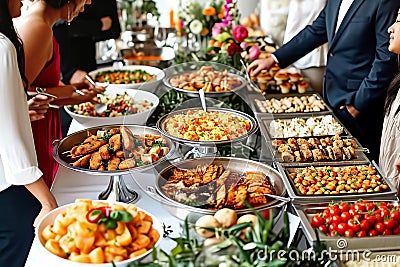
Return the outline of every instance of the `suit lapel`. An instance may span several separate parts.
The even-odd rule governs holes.
[[[364,1],[365,0],[354,0],[348,11],[343,19],[342,23],[341,23],[339,28],[336,33],[335,35],[335,31],[339,8],[340,6],[340,2],[337,10],[336,19],[334,23],[332,23],[334,27],[333,26],[333,31],[334,35],[329,47],[330,50],[335,44],[340,37],[344,30],[348,25],[360,6]]]
[[[340,0],[338,1],[334,1],[334,7],[328,10],[329,13],[326,18],[327,20],[327,25],[330,25],[327,27],[328,31],[328,43],[330,44],[332,41],[334,37],[335,33],[336,25],[338,17],[339,9],[342,1]]]

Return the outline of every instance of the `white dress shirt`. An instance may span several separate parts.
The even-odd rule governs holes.
[[[289,6],[289,11],[288,15],[286,28],[283,43],[287,43],[299,32],[308,25],[312,23],[319,14],[326,4],[326,0],[291,0]],[[311,67],[320,67],[326,65],[328,49],[328,45],[325,44],[315,49],[308,54],[292,64],[299,69],[305,69]]]
[[[354,1],[355,0],[342,0],[342,2],[339,9],[338,18],[337,20],[335,33],[336,33],[340,26],[343,20],[351,5]]]
[[[14,46],[8,38],[0,33],[0,97],[1,101],[0,106],[0,124],[2,128],[0,131],[0,138],[1,142],[0,149],[0,192],[12,185],[22,185],[34,182],[42,176],[42,172],[38,168],[36,154],[29,116],[28,112],[27,97],[24,91],[22,81],[18,67],[16,50]]]

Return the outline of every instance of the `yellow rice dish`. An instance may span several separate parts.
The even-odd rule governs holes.
[[[250,121],[238,116],[235,116],[229,113],[219,112],[207,112],[200,110],[194,111],[190,110],[185,114],[180,114],[170,117],[165,120],[165,130],[172,135],[184,139],[194,141],[215,141],[230,140],[245,135],[250,130],[251,126]]]

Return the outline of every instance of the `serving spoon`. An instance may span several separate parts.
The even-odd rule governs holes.
[[[276,199],[282,201],[286,203],[291,201],[291,199],[289,198],[284,197],[271,194],[265,193],[264,192],[264,196]]]
[[[205,96],[203,88],[199,89],[199,94],[201,102],[202,107],[205,112],[207,112],[207,110]]]

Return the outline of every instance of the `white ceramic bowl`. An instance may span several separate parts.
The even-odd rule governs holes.
[[[35,229],[36,240],[36,246],[38,247],[41,258],[43,258],[44,262],[51,262],[53,266],[72,267],[110,267],[113,265],[110,263],[97,264],[91,263],[80,263],[65,259],[54,254],[47,250],[44,245],[45,243],[43,238],[40,234],[47,225],[54,223],[55,219],[58,215],[62,213],[69,207],[75,205],[75,203],[71,203],[59,207],[55,209],[42,218],[38,225]],[[152,217],[153,223],[152,227],[160,233],[160,237],[156,243],[155,243],[154,247],[158,247],[161,241],[163,233],[163,228],[161,222],[152,214],[138,207],[138,211],[143,211]],[[141,255],[137,257],[123,261],[114,263],[118,267],[127,267],[131,263],[135,261],[139,260],[145,257],[151,253],[152,249],[149,249],[148,251]],[[119,202],[110,202],[111,204],[115,203],[124,206],[127,204]],[[94,203],[99,200],[93,200]],[[106,201],[100,201],[103,202],[108,202]]]
[[[149,109],[138,113],[132,114],[113,117],[97,117],[82,115],[75,113],[70,110],[70,106],[65,106],[64,108],[68,114],[85,128],[99,126],[115,124],[121,124],[119,125],[128,124],[145,125],[148,119],[157,107],[159,103],[159,98],[154,94],[146,91],[135,89],[129,89],[118,87],[114,87],[108,86],[105,92],[106,95],[114,96],[117,94],[123,95],[126,91],[135,101],[142,101],[146,100],[154,105]]]
[[[116,84],[110,83],[109,87],[117,86],[120,88],[138,89],[148,91],[154,93],[159,85],[162,81],[166,74],[160,69],[152,66],[140,65],[127,65],[129,66],[115,67],[107,67],[98,69],[91,72],[89,74],[96,82],[96,75],[101,72],[105,71],[128,70],[132,71],[137,70],[142,70],[148,72],[149,74],[156,75],[156,79],[151,81],[142,83],[122,84]]]

